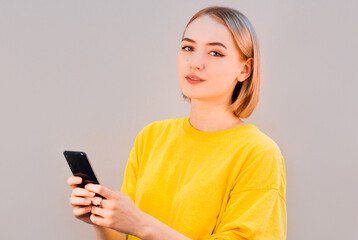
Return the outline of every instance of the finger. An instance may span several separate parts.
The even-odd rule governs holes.
[[[91,200],[93,206],[98,206],[100,204],[101,207],[103,207],[103,203],[104,199],[100,197],[92,197],[88,198]]]
[[[93,223],[97,225],[106,227],[108,226],[104,223],[106,222],[104,218],[99,216],[94,215],[96,214],[91,214],[90,219],[92,222]]]
[[[78,197],[71,197],[70,200],[70,204],[73,206],[87,206],[91,205],[92,201],[90,199]]]
[[[102,208],[94,206],[92,206],[91,210],[91,214],[92,213],[104,218],[105,217],[108,210],[106,210]]]
[[[94,197],[95,195],[95,193],[94,193],[82,188],[74,188],[72,191],[72,196],[90,197]]]
[[[82,178],[77,176],[70,176],[67,180],[67,184],[73,188],[78,187],[78,184],[81,184],[82,180]]]
[[[85,214],[90,213],[91,209],[91,207],[82,207],[80,208],[74,208],[73,211],[73,215],[77,217]]]
[[[97,184],[86,184],[85,189],[96,193],[108,199],[109,198],[113,197],[115,194],[115,192],[113,190],[101,185]]]

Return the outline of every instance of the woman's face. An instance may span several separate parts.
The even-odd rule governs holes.
[[[177,58],[177,64],[179,83],[183,94],[192,99],[213,100],[222,102],[223,101],[231,103],[231,97],[239,75],[242,70],[243,64],[240,58],[239,52],[234,42],[233,36],[226,26],[211,17],[207,15],[203,15],[190,23],[185,32]],[[194,79],[198,77],[205,81],[199,81],[191,80],[190,77]]]

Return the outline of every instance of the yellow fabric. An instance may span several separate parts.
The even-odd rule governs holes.
[[[195,129],[190,123],[188,118],[170,119],[154,122],[144,127],[137,136],[126,166],[123,183],[121,191],[129,195],[140,209],[191,239],[258,239],[263,240],[286,239],[286,227],[287,223],[286,206],[286,177],[283,157],[277,144],[254,125],[249,124],[217,132],[206,132]],[[129,234],[127,239],[140,239]]]

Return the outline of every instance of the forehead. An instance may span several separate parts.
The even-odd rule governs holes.
[[[218,20],[208,15],[203,15],[191,22],[188,26],[185,31],[184,36],[192,39],[198,43],[217,42],[223,43],[227,46],[233,47],[235,46],[233,37],[231,33],[227,27],[222,23]]]

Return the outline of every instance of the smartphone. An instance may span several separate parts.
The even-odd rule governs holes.
[[[85,152],[77,151],[64,151],[64,155],[71,170],[74,176],[78,176],[82,178],[82,183],[77,185],[79,186],[78,187],[84,188],[86,184],[90,183],[95,184],[99,184],[99,183],[92,168]],[[95,195],[105,199],[104,197],[98,194]]]

